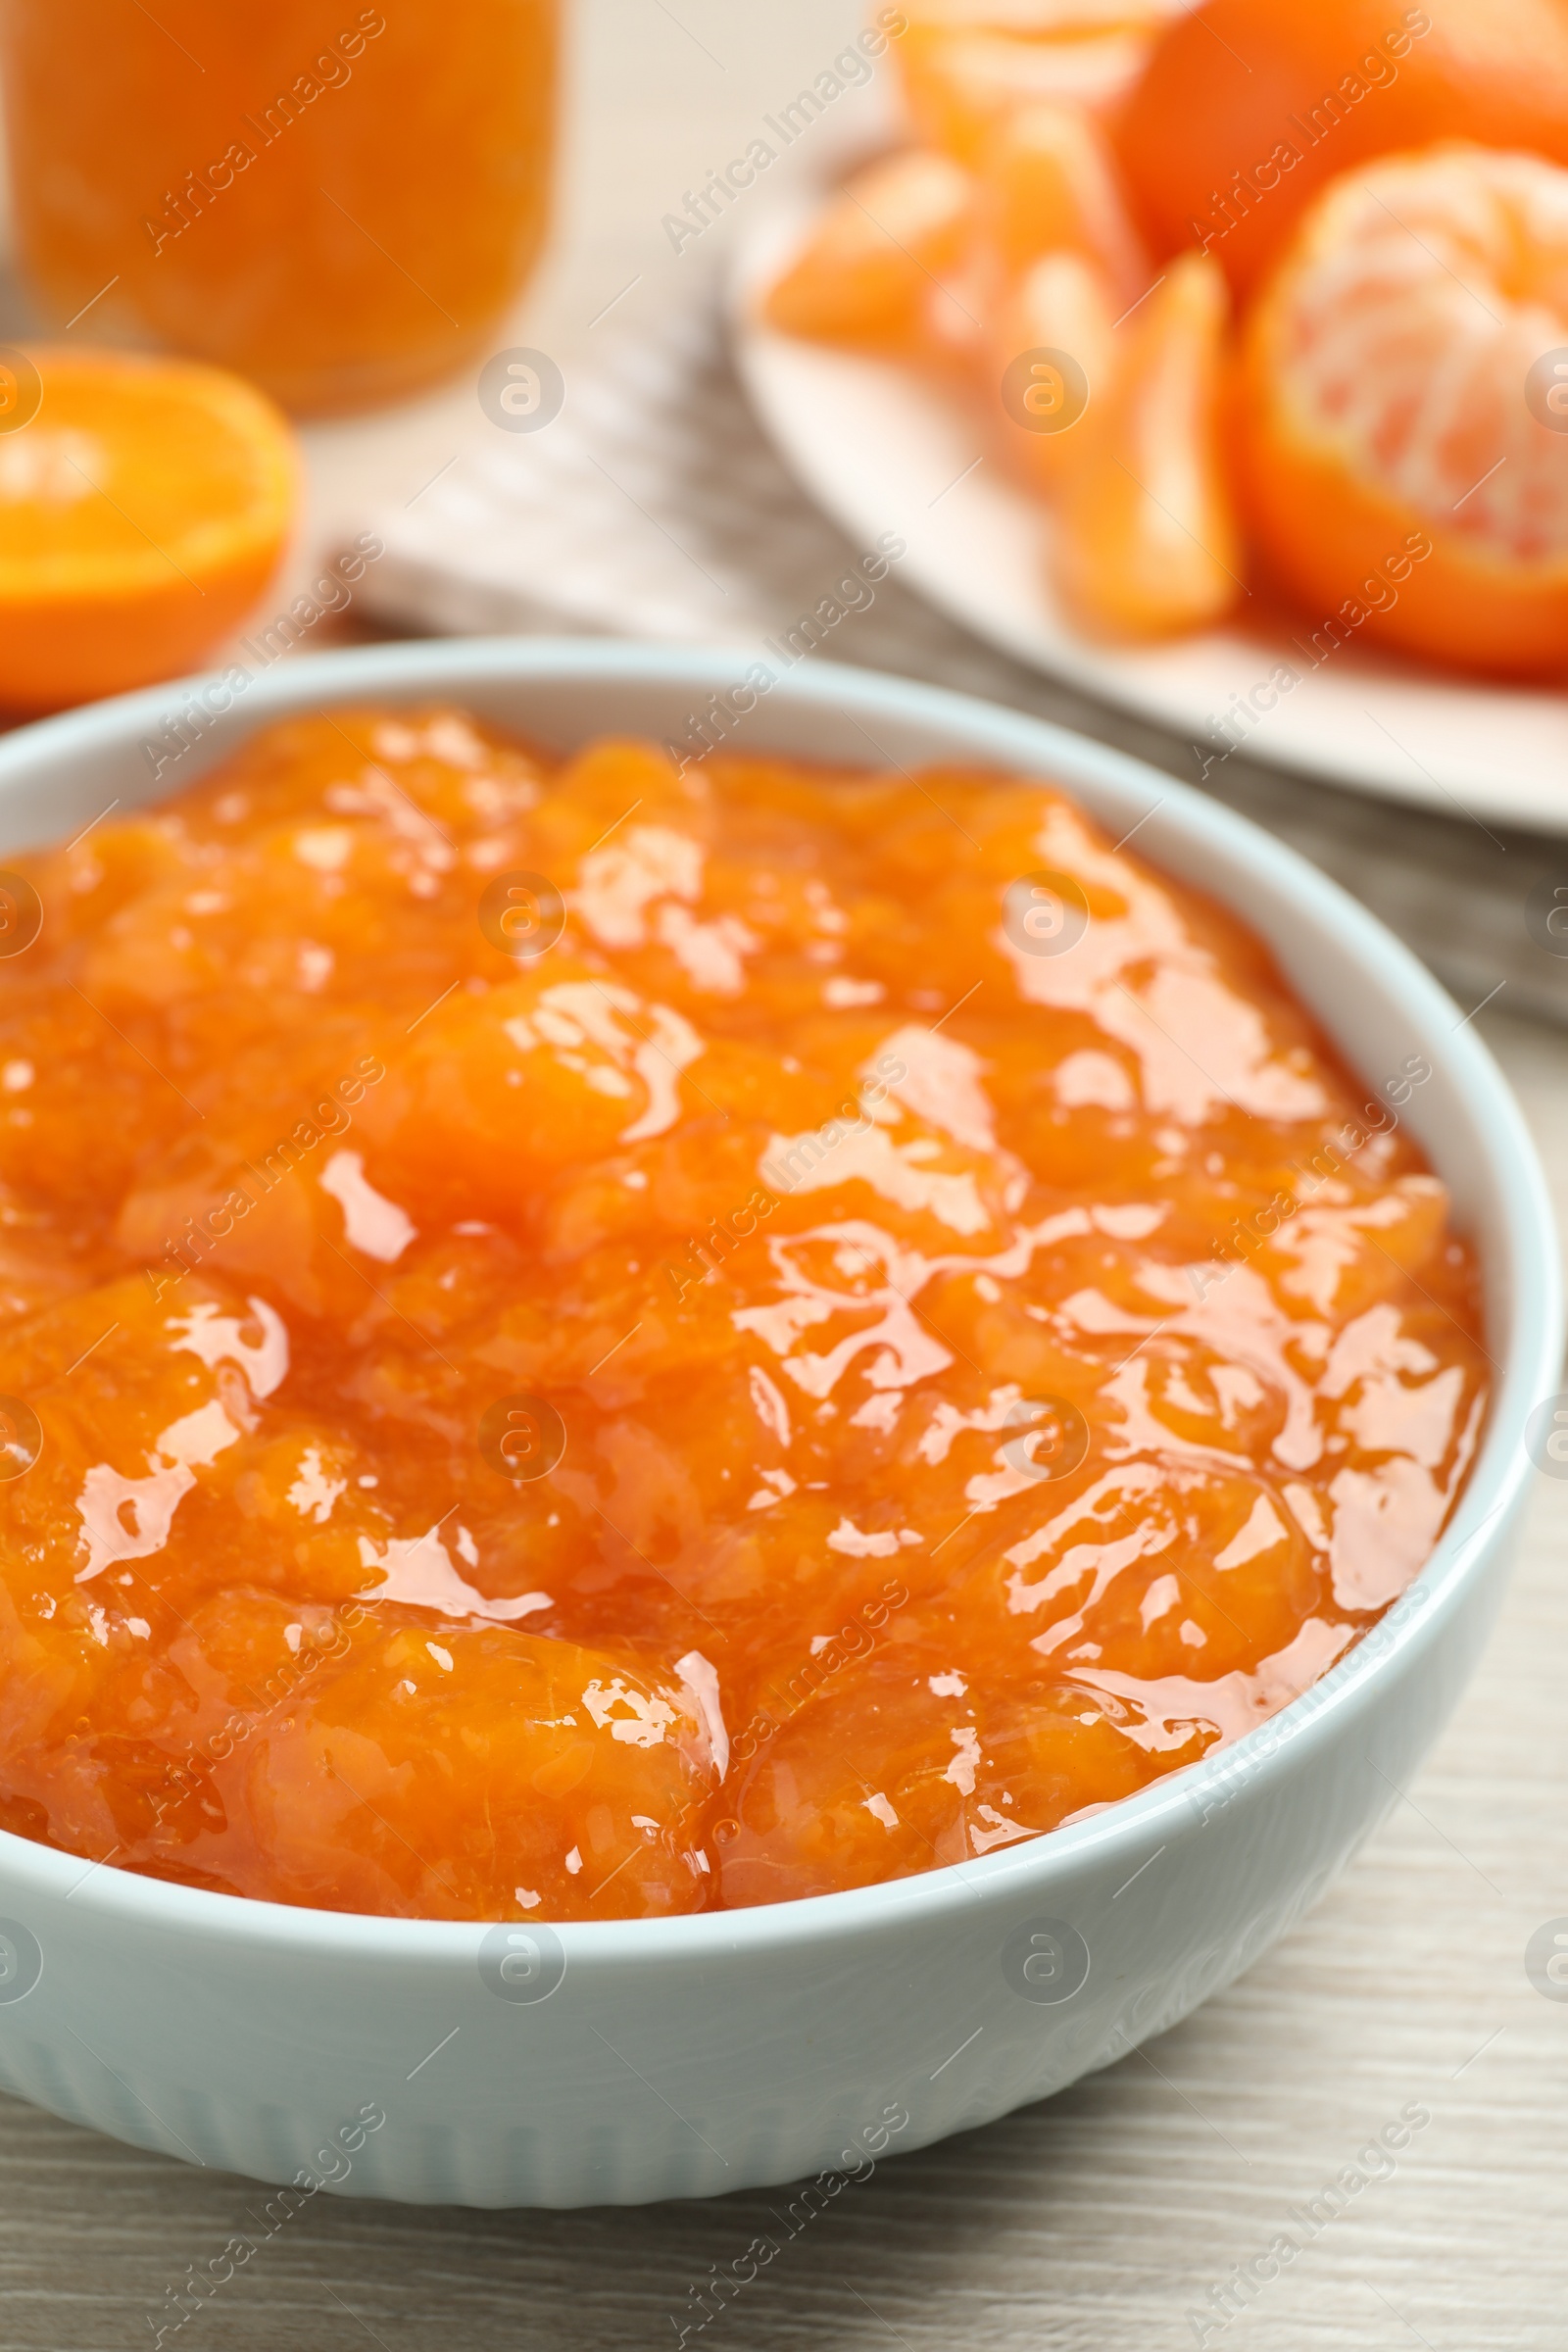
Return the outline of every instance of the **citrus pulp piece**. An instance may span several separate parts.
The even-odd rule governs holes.
[[[288,426],[269,401],[238,378],[213,368],[103,351],[45,348],[27,354],[42,393],[35,413],[0,435],[0,707],[40,711],[130,688],[189,668],[240,623],[277,565],[296,501],[297,464]]]
[[[1252,313],[1246,338],[1240,421],[1242,494],[1248,522],[1274,571],[1333,639],[1352,633],[1489,673],[1560,675],[1568,652],[1568,417],[1556,407],[1568,378],[1568,172],[1544,161],[1456,144],[1373,165],[1337,182],[1315,206]]]
[[[1105,399],[1090,421],[1079,463],[1065,478],[1054,561],[1058,585],[1072,610],[1091,626],[1114,634],[1149,638],[1200,627],[1223,617],[1241,590],[1238,537],[1220,460],[1218,418],[1228,303],[1224,280],[1213,260],[1193,253],[1182,258],[1118,334],[1128,336]]]

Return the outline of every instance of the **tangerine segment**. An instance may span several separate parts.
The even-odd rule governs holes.
[[[336,711],[276,725],[174,800],[19,863],[46,911],[38,937],[0,964],[0,1825],[83,1856],[237,1895],[383,1914],[510,1920],[660,1916],[826,1892],[996,1851],[1146,1786],[1264,1720],[1350,1646],[1418,1571],[1464,1484],[1487,1396],[1474,1263],[1400,1119],[1427,1063],[1354,1081],[1240,921],[1108,840],[1052,784],[952,770],[872,776],[606,741],[562,762],[438,709]]]
[[[1070,255],[1089,265],[1105,283],[1112,300],[1105,322],[1133,301],[1150,281],[1140,243],[1122,203],[1105,141],[1081,108],[1030,104],[1003,118],[985,140],[977,165],[971,221],[962,265],[952,280],[932,283],[924,308],[924,357],[950,366],[970,379],[991,365],[999,338],[1011,334],[1015,307],[1025,327],[1032,325],[1031,312],[1050,307],[1053,297],[1018,300],[1021,282],[1043,259]],[[1064,332],[1077,333],[1086,305],[1064,286]],[[1081,367],[1098,357],[1091,325],[1084,353],[1069,345]],[[1030,335],[1001,358],[1002,370],[1037,337]]]
[[[905,41],[959,32],[990,31],[1037,42],[1072,41],[1118,31],[1146,31],[1181,10],[1185,0],[907,0]]]
[[[236,377],[209,367],[53,347],[27,354],[41,381],[41,402],[31,418],[0,437],[0,706],[37,711],[137,686],[190,668],[243,619],[275,570],[292,520],[299,471],[290,430],[270,401]]]
[[[1275,0],[1207,0],[1166,24],[1116,122],[1117,146],[1135,205],[1161,258],[1196,244],[1215,254],[1238,293],[1249,292],[1292,236],[1301,214],[1334,176],[1381,155],[1442,139],[1470,137],[1492,147],[1531,150],[1568,165],[1568,16],[1559,0],[1436,0],[1433,8],[1392,6],[1389,0],[1316,0],[1309,6]]]
[[[1013,471],[1038,493],[1054,498],[1080,461],[1092,430],[1087,420],[1096,401],[1106,398],[1116,358],[1112,297],[1102,270],[1080,253],[1061,250],[1038,261],[997,306],[988,322],[988,366],[997,438]]]
[[[877,347],[906,348],[917,337],[923,312],[940,272],[955,266],[962,250],[974,194],[969,176],[948,157],[928,150],[908,150],[881,161],[852,178],[816,220],[807,245],[766,295],[763,314],[768,323],[787,333]]]
[[[1240,421],[1243,495],[1250,524],[1277,576],[1331,634],[1343,623],[1390,645],[1484,673],[1559,677],[1568,660],[1568,434],[1552,360],[1568,343],[1568,172],[1537,159],[1456,144],[1375,164],[1337,182],[1314,207],[1254,310],[1247,332]]]
[[[1019,106],[1039,102],[1064,104],[1104,118],[1123,100],[1147,58],[1154,35],[1184,0],[911,0],[897,54],[906,105],[920,136],[970,163],[976,161],[987,138]]]
[[[1075,108],[1040,104],[1020,108],[996,126],[979,159],[974,244],[998,278],[1010,285],[1032,263],[1054,250],[1076,251],[1097,263],[1123,303],[1132,303],[1151,281],[1146,260],[1127,213],[1106,144],[1090,118]]]
[[[1193,253],[1176,264],[1124,329],[1128,346],[1114,361],[1107,396],[1088,421],[1079,463],[1066,476],[1053,553],[1056,580],[1072,607],[1089,624],[1113,634],[1147,637],[1178,633],[1221,619],[1241,594],[1239,538],[1221,460],[1219,415],[1228,300],[1224,281],[1214,262]]]

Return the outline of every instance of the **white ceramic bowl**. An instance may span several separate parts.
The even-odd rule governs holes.
[[[1497,1385],[1483,1451],[1455,1520],[1414,1587],[1366,1642],[1317,1687],[1238,1746],[1077,1825],[958,1867],[792,1904],[674,1920],[566,1924],[498,1965],[494,1930],[282,1908],[162,1884],[0,1836],[0,2083],[42,2106],[135,2143],[268,2180],[396,2199],[563,2206],[702,2195],[864,2166],[1046,2095],[1168,2027],[1250,1963],[1319,1896],[1402,1786],[1447,1715],[1485,1638],[1529,1472],[1525,1424],[1557,1383],[1561,1340],[1555,1237],[1536,1156],[1513,1101],[1472,1027],[1402,946],[1299,858],[1200,795],[1103,748],[1011,712],[895,679],[809,662],[778,678],[735,733],[735,744],[853,762],[968,760],[1059,779],[1117,836],[1138,823],[1145,855],[1227,901],[1268,939],[1290,979],[1373,1086],[1416,1053],[1433,1066],[1406,1114],[1480,1244]],[[388,646],[285,664],[255,677],[213,721],[202,681],[110,701],[0,740],[0,851],[74,835],[117,801],[122,808],[185,782],[258,725],[304,707],[446,697],[562,747],[611,728],[684,739],[689,714],[746,672],[748,657],[610,644],[509,640]],[[156,781],[146,747],[183,710],[192,747]]]

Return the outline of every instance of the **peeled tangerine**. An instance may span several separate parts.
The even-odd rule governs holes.
[[[1109,842],[1052,785],[946,770],[889,779],[610,741],[561,762],[435,709],[339,711],[276,725],[190,790],[18,863],[46,919],[0,972],[0,1826],[90,1859],[233,1894],[358,1912],[470,1919],[650,1917],[816,1894],[985,1855],[1111,1802],[1257,1725],[1353,1645],[1420,1568],[1466,1480],[1487,1396],[1474,1263],[1400,1119],[1425,1061],[1354,1081],[1240,921]]]
[[[933,282],[956,265],[962,253],[974,192],[971,177],[946,155],[914,148],[887,158],[853,177],[827,206],[799,256],[766,295],[762,314],[769,324],[785,332],[824,340],[904,351],[916,340]]]
[[[1387,160],[1340,178],[1316,203],[1256,303],[1246,337],[1240,436],[1246,518],[1277,577],[1332,635],[1351,634],[1485,673],[1559,679],[1568,665],[1568,171],[1534,157],[1455,144]]]
[[[1202,627],[1225,616],[1241,592],[1242,554],[1220,448],[1220,408],[1229,296],[1215,263],[1194,252],[1175,263],[1132,318],[1117,327],[1107,396],[1091,415],[1063,489],[1053,541],[1054,577],[1074,616],[1109,636],[1155,637]]]

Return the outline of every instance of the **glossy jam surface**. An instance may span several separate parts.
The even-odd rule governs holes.
[[[158,809],[105,817],[69,849],[12,859],[0,982],[0,1825],[94,1860],[288,1904],[493,1920],[649,1916],[798,1897],[969,1860],[1117,1799],[1255,1726],[1342,1656],[1418,1571],[1464,1482],[1485,1405],[1475,1265],[1402,1123],[1427,1064],[1351,1077],[1239,921],[1108,840],[1052,786],[945,771],[856,777],[717,753],[680,772],[653,747],[601,741],[562,763],[507,742],[458,711],[341,711],[280,725]]]
[[[404,0],[384,10],[353,0],[270,0],[265,11],[205,0],[165,0],[154,10],[94,0],[7,0],[0,26],[15,211],[25,269],[62,324],[88,308],[87,335],[147,340],[239,370],[296,410],[340,410],[397,398],[492,349],[494,328],[528,276],[545,232],[553,153],[558,0]]]

